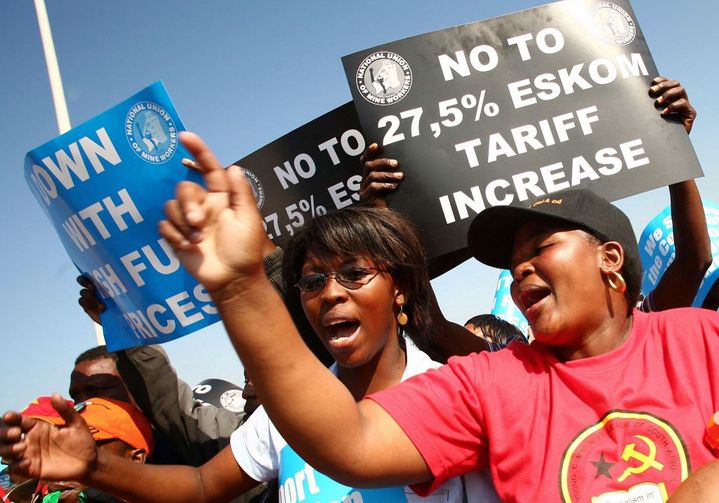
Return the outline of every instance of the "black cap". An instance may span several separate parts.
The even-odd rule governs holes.
[[[509,270],[514,243],[514,237],[520,226],[532,219],[547,217],[560,223],[574,225],[605,241],[616,241],[620,243],[627,258],[635,263],[641,263],[636,238],[628,217],[614,205],[587,189],[568,189],[541,197],[530,203],[528,207],[506,206],[497,206],[486,209],[479,213],[470,225],[468,233],[468,245],[475,257],[484,264]]]

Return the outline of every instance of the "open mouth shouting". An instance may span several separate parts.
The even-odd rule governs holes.
[[[522,285],[518,287],[518,298],[519,306],[525,317],[529,320],[535,316],[541,307],[543,300],[551,294],[551,290],[547,287],[539,285],[531,285]]]
[[[346,317],[328,317],[323,321],[323,325],[325,334],[325,341],[329,348],[333,350],[340,350],[347,349],[354,341],[359,331],[360,323],[358,320]]]

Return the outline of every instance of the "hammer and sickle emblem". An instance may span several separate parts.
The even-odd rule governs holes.
[[[635,435],[635,437],[641,440],[647,445],[649,452],[646,454],[636,450],[636,443],[631,443],[626,445],[621,456],[624,461],[628,461],[633,458],[639,461],[641,465],[634,467],[627,467],[622,474],[617,480],[621,482],[631,475],[642,473],[651,467],[659,471],[663,470],[663,464],[656,460],[656,445],[648,438],[641,435]]]

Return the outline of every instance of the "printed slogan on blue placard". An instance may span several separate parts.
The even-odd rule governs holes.
[[[180,337],[219,320],[217,311],[205,289],[184,270],[168,244],[158,236],[157,225],[163,218],[164,202],[174,197],[175,185],[182,180],[201,181],[200,176],[184,167],[180,160],[188,155],[178,141],[178,134],[184,127],[163,84],[157,82],[102,114],[28,153],[25,160],[25,179],[56,230],[71,260],[82,273],[91,277],[107,307],[101,317],[108,349],[113,350],[144,344],[160,343]]]

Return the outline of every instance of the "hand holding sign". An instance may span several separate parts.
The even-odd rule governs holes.
[[[208,147],[198,136],[191,133],[181,133],[180,139],[185,148],[194,156],[198,163],[207,188],[191,182],[179,182],[176,191],[176,198],[167,202],[165,207],[167,219],[162,221],[159,226],[160,233],[173,248],[187,270],[214,295],[230,287],[233,281],[263,275],[263,257],[267,241],[260,214],[257,210],[250,186],[244,179],[238,166],[233,166],[225,170]]]
[[[660,76],[653,79],[649,92],[650,96],[656,98],[655,105],[658,108],[663,108],[661,115],[669,119],[674,120],[684,125],[686,132],[690,133],[697,114],[696,111],[690,103],[685,89],[678,81],[665,78]]]
[[[385,196],[398,188],[404,177],[404,173],[400,170],[398,161],[394,159],[382,158],[376,158],[381,153],[381,149],[377,143],[372,143],[362,155],[360,161],[363,165],[363,174],[359,192],[361,202],[368,206],[383,207],[387,207]]]

